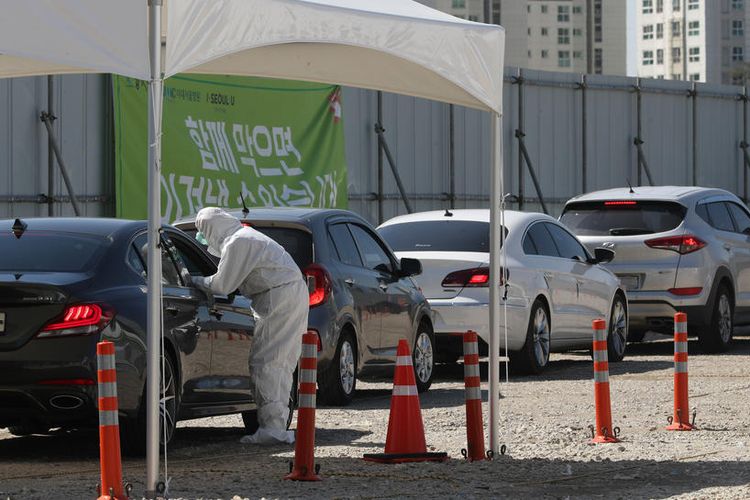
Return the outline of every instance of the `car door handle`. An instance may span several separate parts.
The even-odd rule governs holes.
[[[174,316],[178,315],[180,311],[180,310],[178,307],[174,306],[167,306],[164,310]]]
[[[352,286],[355,284],[355,280],[351,278],[348,278],[344,279],[344,281],[347,285]]]
[[[216,317],[217,320],[221,320],[223,313],[219,309],[215,308],[211,307],[213,308],[209,308],[209,314],[215,317]]]
[[[724,244],[723,247],[727,252],[731,251],[732,247],[728,244]]]
[[[379,288],[384,291],[386,291],[388,288],[388,284],[381,282],[379,284]]]

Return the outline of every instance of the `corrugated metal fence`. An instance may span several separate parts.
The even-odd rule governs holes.
[[[523,141],[548,211],[556,216],[565,200],[586,191],[626,185],[648,184],[649,174],[655,184],[694,184],[721,187],[747,198],[747,185],[741,146],[747,139],[745,91],[737,87],[595,75],[586,76],[506,68],[504,95],[504,159],[508,207],[539,211],[541,204],[520,146]],[[385,142],[393,157],[406,194],[414,211],[457,207],[487,207],[489,198],[490,118],[487,113],[404,96],[383,93],[381,111]],[[47,78],[0,80],[0,217],[47,215],[51,205],[54,216],[73,214],[57,166],[53,167],[53,204],[49,204],[47,134],[39,116],[47,107]],[[53,79],[53,111],[56,116],[55,129],[84,215],[113,215],[113,157],[110,79],[103,76],[64,76]],[[343,100],[350,208],[376,223],[407,211],[385,154],[378,154],[378,97],[376,92],[345,88]],[[642,152],[640,169],[637,143],[640,137]]]

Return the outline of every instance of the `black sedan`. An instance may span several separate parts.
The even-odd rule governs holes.
[[[292,208],[252,208],[245,213],[239,210],[232,212],[241,222],[262,232],[275,240],[287,250],[307,277],[310,291],[308,328],[319,333],[318,384],[321,400],[327,404],[344,405],[350,402],[355,392],[357,378],[389,371],[395,365],[398,339],[407,339],[412,349],[417,389],[421,392],[429,388],[433,379],[434,357],[434,341],[431,310],[421,291],[411,276],[421,273],[421,264],[415,259],[397,259],[367,221],[350,211],[334,209]],[[189,234],[196,236],[194,217],[177,220],[174,225]]]
[[[0,374],[0,428],[6,427],[15,435],[47,432],[50,428],[96,425],[96,343],[103,339],[115,342],[122,444],[125,451],[143,452],[145,443],[146,298],[146,223],[116,219],[56,219],[0,220]],[[192,238],[167,225],[162,236],[164,356],[163,412],[167,415],[167,434],[170,439],[178,420],[242,412],[248,432],[255,432],[257,421],[249,384],[248,357],[252,344],[255,321],[249,300],[239,295],[210,297],[192,286],[191,276],[214,274],[216,264]]]

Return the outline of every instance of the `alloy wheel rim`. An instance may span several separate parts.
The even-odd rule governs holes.
[[[420,332],[415,346],[414,361],[415,372],[421,383],[425,383],[430,379],[433,369],[434,364],[433,359],[433,349],[431,340],[429,336],[426,332]]]
[[[611,333],[612,341],[612,345],[614,352],[616,352],[618,356],[624,352],[626,344],[627,330],[627,319],[624,305],[619,299],[614,304],[611,321],[612,329]]]
[[[723,342],[728,342],[731,336],[732,326],[731,307],[728,296],[724,294],[722,294],[719,299],[719,331]]]
[[[160,424],[167,427],[161,429],[160,437],[162,444],[166,441],[168,444],[171,440],[176,426],[176,388],[173,368],[171,362],[167,361],[164,384],[160,391],[160,402],[159,406],[160,416]]]
[[[545,310],[539,306],[534,317],[533,332],[534,353],[538,366],[546,366],[549,358],[550,340],[550,335],[549,324]]]
[[[346,340],[342,343],[339,362],[340,368],[340,375],[341,387],[346,394],[350,394],[352,392],[354,384],[354,354],[350,342]]]

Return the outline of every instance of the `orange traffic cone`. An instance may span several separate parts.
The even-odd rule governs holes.
[[[688,348],[687,315],[684,313],[676,313],[674,317],[674,411],[673,416],[669,421],[669,426],[665,429],[679,431],[689,431],[695,429],[694,422],[690,422],[689,410],[688,387]]]
[[[108,341],[102,341],[97,344],[99,428],[100,443],[101,483],[98,487],[98,500],[127,500],[128,497],[123,486],[121,461],[116,374],[115,347],[113,343]]]
[[[394,384],[391,401],[388,430],[384,454],[364,454],[364,460],[382,463],[393,463],[435,461],[444,461],[448,458],[445,452],[427,452],[425,440],[423,423],[410,351],[407,341],[403,339],[399,341],[397,352],[397,359],[394,376]]]
[[[591,442],[598,443],[613,443],[618,442],[619,428],[612,428],[611,408],[609,380],[606,321],[597,318],[592,324],[594,332],[593,349],[595,397],[595,416],[596,428]]]
[[[467,449],[462,450],[462,454],[470,461],[480,461],[485,459],[485,452],[482,413],[478,347],[478,337],[475,331],[467,331],[463,337],[464,366],[465,382],[465,395],[467,430]]]

